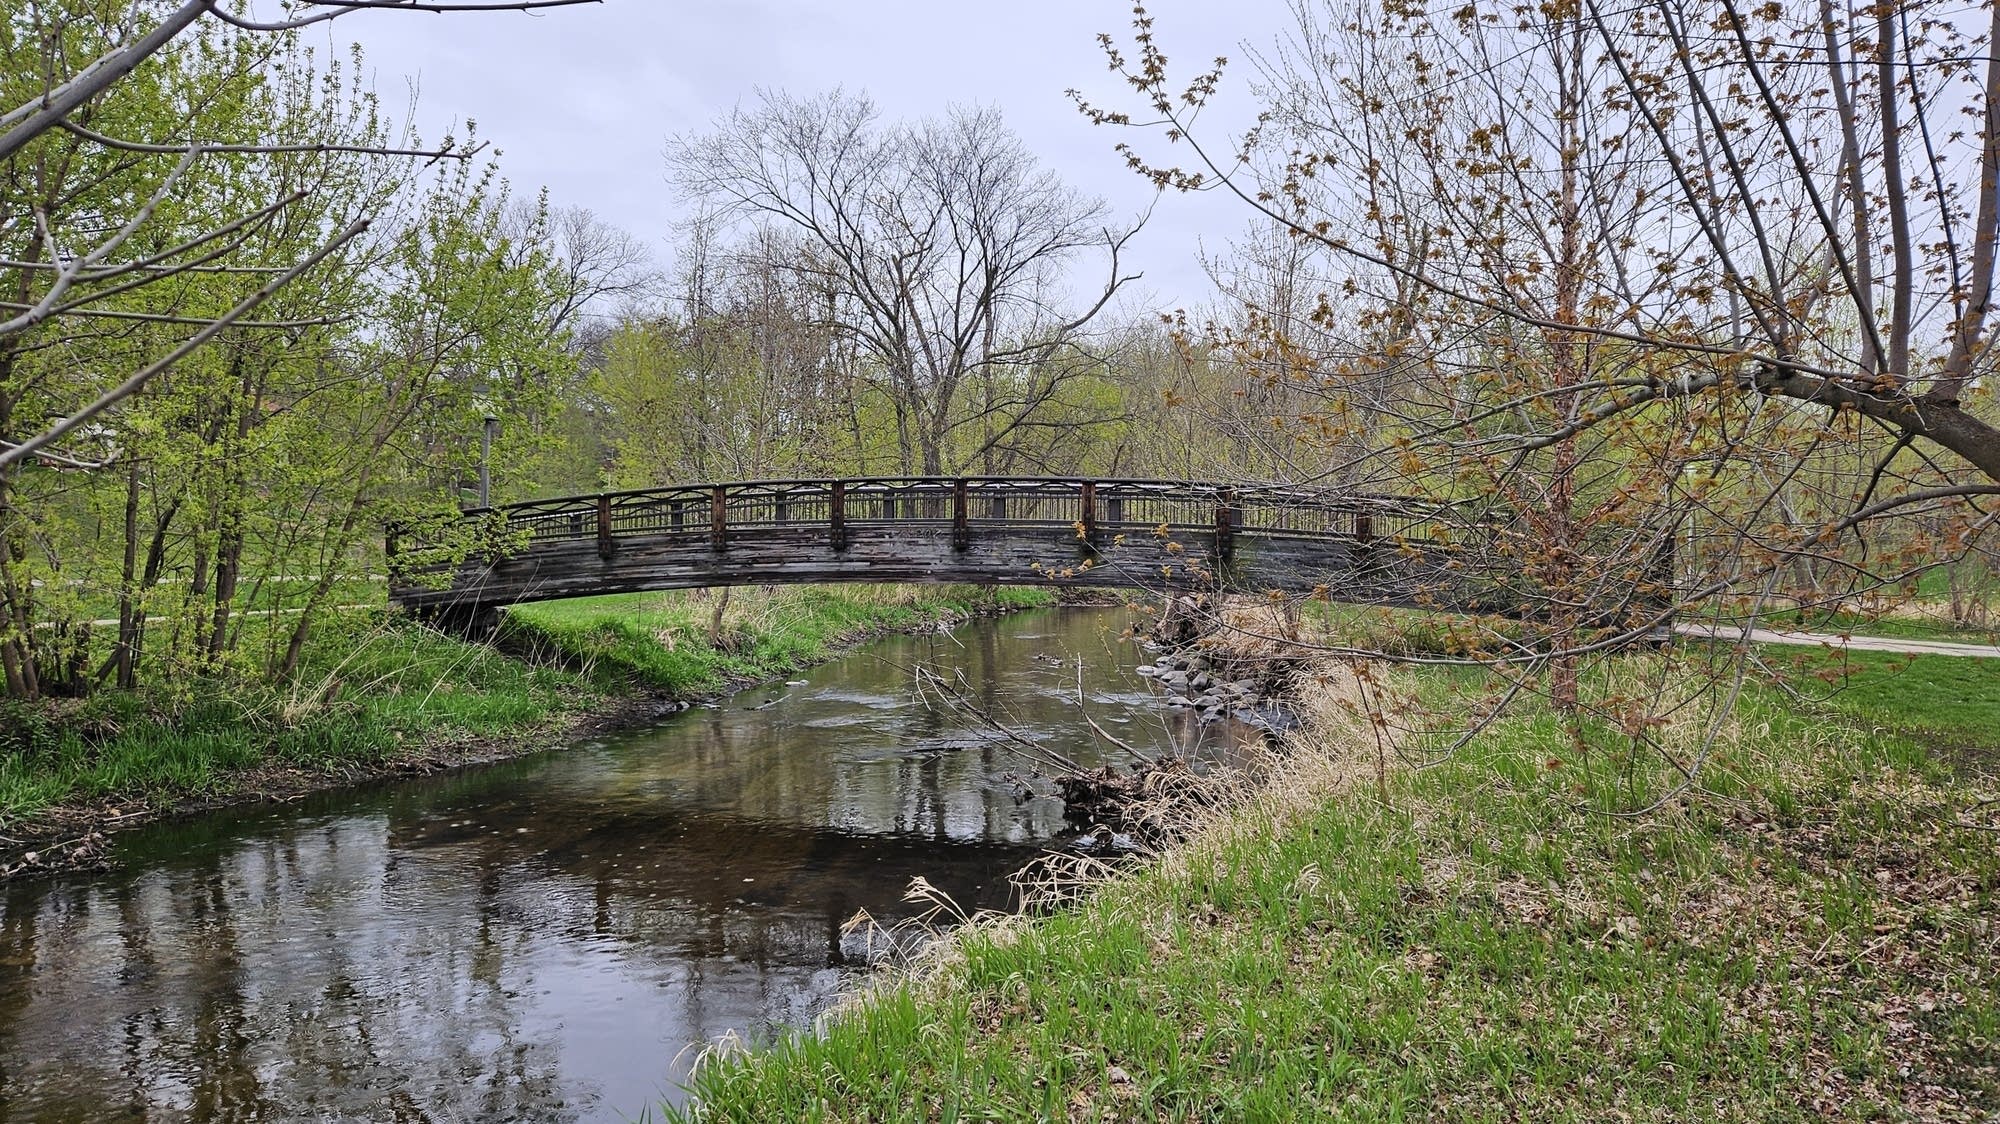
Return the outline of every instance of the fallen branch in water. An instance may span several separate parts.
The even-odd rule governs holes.
[[[975,718],[980,724],[998,735],[1001,741],[1020,750],[1023,756],[1040,766],[1063,772],[1082,772],[1083,766],[1066,755],[1026,736],[1013,726],[1001,720],[972,700],[967,692],[962,670],[954,673],[956,683],[925,667],[917,666],[912,671],[919,698],[930,704],[925,692],[934,692],[948,700],[950,704]]]
[[[1155,760],[1135,747],[1109,733],[1090,716],[1085,706],[1082,674],[1083,664],[1080,656],[1075,660],[1077,705],[1086,722],[1097,735],[1129,755],[1142,765],[1151,763]]]

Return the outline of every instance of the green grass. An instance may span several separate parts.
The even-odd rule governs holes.
[[[886,987],[825,1029],[714,1062],[696,1073],[697,1108],[669,1116],[727,1120],[940,1120],[1201,1121],[1977,1119],[2000,1101],[2000,985],[1994,976],[2000,885],[1992,796],[1917,742],[1870,726],[1796,708],[1775,691],[1753,687],[1695,791],[1642,818],[1583,812],[1598,792],[1666,796],[1672,773],[1601,752],[1579,762],[1551,717],[1527,707],[1442,764],[1391,776],[1386,804],[1372,787],[1273,792],[1166,862],[1109,884],[1083,906],[1012,927],[970,930],[935,975]],[[1468,696],[1464,675],[1402,672],[1411,693]],[[1901,719],[1935,710],[1912,696],[1895,706]]]
[[[1767,627],[1785,630],[1915,640],[1983,644],[2000,643],[2000,630],[1955,624],[1940,615],[1917,617],[1869,617],[1850,614],[1780,614],[1773,615]]]
[[[157,802],[228,794],[252,770],[280,765],[333,776],[348,775],[458,739],[520,733],[597,702],[597,696],[581,678],[566,671],[530,667],[485,647],[463,643],[395,618],[351,613],[330,619],[315,639],[295,684],[280,686],[226,679],[130,692],[102,692],[86,701],[0,705],[0,823],[13,825],[55,804],[102,799]]]
[[[1522,639],[1531,634],[1527,625],[1496,616],[1479,618],[1409,609],[1323,603],[1307,606],[1303,622],[1323,641],[1391,655],[1430,654],[1463,654],[1474,647],[1489,652],[1501,649],[1506,639]],[[1942,607],[1926,601],[1914,605],[1924,616],[1869,616],[1847,613],[1773,611],[1760,622],[1761,627],[1785,631],[1978,644],[2000,644],[2000,629],[1955,624],[1946,618]],[[1719,623],[1725,636],[1741,624],[1736,619],[1719,618],[1697,606],[1681,611],[1678,619],[1686,623]]]
[[[725,617],[720,646],[708,643],[708,625],[716,594],[712,591],[615,595],[518,606],[509,611],[506,627],[512,643],[554,651],[607,687],[632,682],[678,694],[716,690],[731,682],[762,680],[786,674],[827,658],[845,644],[874,633],[909,629],[971,614],[1051,605],[1055,595],[1042,589],[857,585],[783,588],[766,593],[734,593]]]
[[[2000,746],[2000,659],[1852,651],[1832,652],[1809,649],[1787,652],[1769,646],[1763,650],[1766,659],[1808,700],[1864,728],[1877,727],[1929,735],[1934,739],[1983,747]]]

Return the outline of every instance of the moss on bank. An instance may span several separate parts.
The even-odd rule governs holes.
[[[1669,792],[1671,771],[1605,753],[1578,761],[1553,720],[1528,708],[1434,767],[1391,775],[1380,800],[1369,763],[1327,753],[1318,783],[1286,783],[1240,810],[1163,863],[1112,883],[1074,911],[970,932],[935,975],[883,989],[818,1034],[717,1061],[697,1072],[697,1109],[668,1115],[718,1120],[1657,1120],[1986,1119],[2000,1098],[2000,810],[1990,772],[1994,729],[1957,728],[1989,749],[1981,767],[1952,761],[1882,727],[1798,708],[1774,691],[1753,691],[1709,761],[1704,788],[1642,818],[1590,814],[1577,806],[1598,790]],[[1476,697],[1460,673],[1411,671],[1400,685],[1430,697]],[[2000,697],[2000,660],[1974,663],[1986,698]],[[1915,694],[1885,701],[1914,718],[1927,707]]]
[[[865,636],[988,611],[1053,603],[1053,596],[1038,590],[993,592],[957,587],[836,587],[736,593],[720,649],[706,644],[707,605],[686,594],[634,595],[545,604],[514,610],[507,625],[516,640],[562,654],[571,667],[523,662],[484,645],[464,643],[387,612],[341,613],[319,629],[294,682],[279,686],[225,678],[29,705],[0,703],[0,835],[20,841],[48,831],[94,825],[107,805],[146,809],[280,793],[531,748],[618,704],[636,688],[671,694],[699,693],[796,671]]]

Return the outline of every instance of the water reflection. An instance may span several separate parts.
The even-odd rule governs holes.
[[[730,1030],[754,1037],[806,1023],[842,985],[841,924],[859,908],[889,920],[909,913],[899,893],[919,873],[970,907],[1007,905],[1005,874],[1062,828],[1055,801],[1019,798],[1024,761],[960,719],[912,698],[910,666],[961,667],[982,702],[1075,758],[1103,759],[1076,713],[1077,672],[1060,657],[1085,656],[1081,690],[1092,714],[1142,744],[1196,733],[1162,725],[1115,634],[1122,622],[1114,611],[1068,611],[976,624],[948,637],[895,638],[789,686],[755,690],[617,741],[285,807],[237,811],[131,833],[119,843],[129,872],[112,878],[43,881],[0,890],[0,1120],[622,1120],[672,1092],[699,1046]]]

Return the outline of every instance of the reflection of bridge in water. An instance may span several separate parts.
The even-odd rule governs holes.
[[[850,582],[1043,584],[1153,589],[1315,593],[1341,601],[1464,608],[1496,607],[1476,594],[1464,560],[1492,558],[1490,523],[1467,509],[1407,497],[1146,480],[970,477],[894,478],[698,484],[506,505],[390,533],[391,601],[439,620],[470,626],[504,604],[601,594],[728,585]]]
[[[1084,610],[979,622],[953,636],[899,636],[804,678],[673,717],[655,728],[491,766],[137,828],[122,839],[121,870],[89,881],[16,881],[0,889],[0,1120],[631,1120],[664,1098],[708,1043],[731,1031],[756,1039],[811,1023],[882,934],[845,925],[861,911],[888,927],[925,910],[902,894],[919,873],[967,910],[1010,906],[1009,873],[1060,838],[1065,810],[1052,796],[1022,800],[1022,758],[951,709],[929,705],[911,690],[910,665],[958,668],[987,707],[1004,708],[1023,733],[1093,768],[1123,756],[1078,719],[1081,708],[1147,751],[1202,742],[1218,756],[1242,734],[1158,712],[1143,679],[1125,672],[1140,650],[1120,638],[1122,612]],[[1080,703],[1075,668],[1031,659],[1031,652],[1086,656]]]

